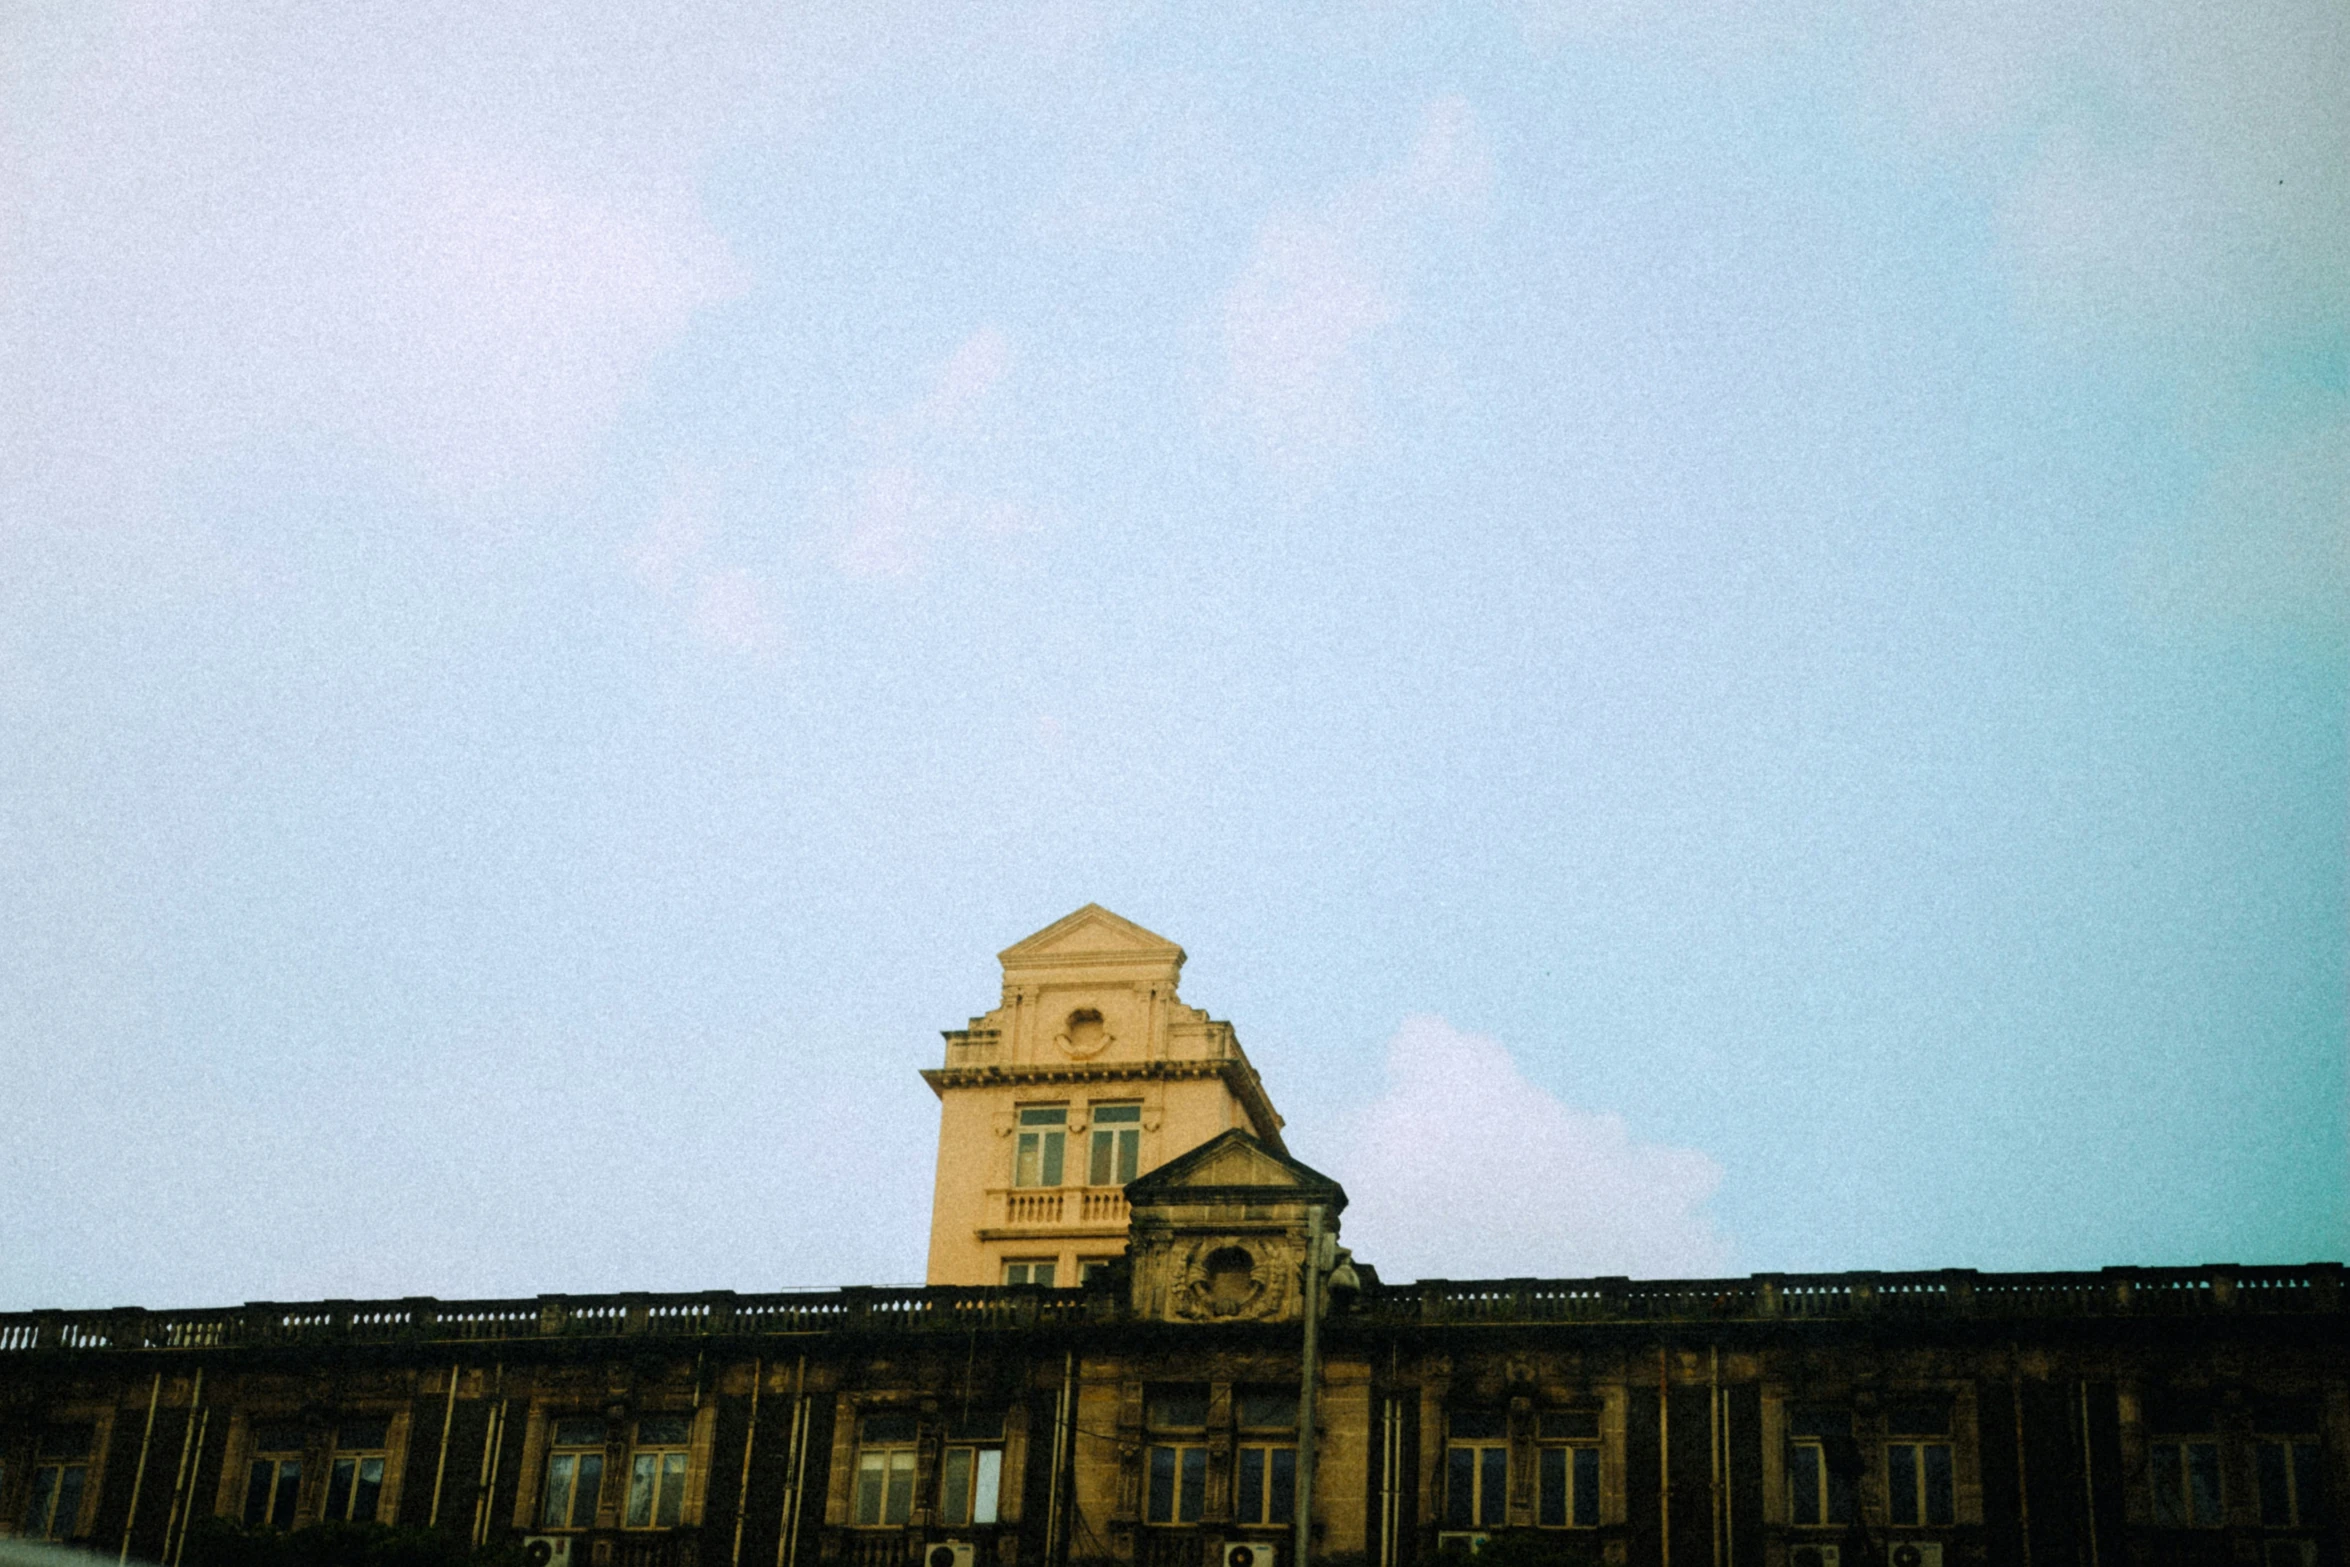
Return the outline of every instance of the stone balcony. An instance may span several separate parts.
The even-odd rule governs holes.
[[[1128,1229],[1129,1209],[1122,1187],[1065,1186],[1059,1187],[990,1188],[987,1194],[987,1213],[980,1233],[983,1240],[1056,1236],[1123,1236]]]

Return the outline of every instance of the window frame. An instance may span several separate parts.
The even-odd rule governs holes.
[[[2225,1476],[2224,1445],[2218,1434],[2201,1432],[2155,1435],[2147,1443],[2148,1486],[2154,1527],[2162,1529],[2203,1530],[2224,1528],[2228,1521],[2228,1489]],[[2198,1502],[2198,1454],[2210,1481],[2210,1517]],[[2167,1466],[2163,1455],[2171,1454]]]
[[[1087,1184],[1094,1187],[1124,1186],[1138,1177],[1143,1108],[1141,1101],[1114,1101],[1089,1104]]]
[[[2323,1443],[2320,1437],[2311,1434],[2257,1433],[2254,1439],[2254,1473],[2262,1527],[2273,1529],[2308,1529],[2322,1526],[2326,1515]],[[2271,1454],[2278,1455],[2276,1479],[2281,1483],[2285,1505],[2282,1517],[2272,1515]]]
[[[1441,1528],[1448,1530],[1483,1530],[1507,1526],[1511,1452],[1507,1417],[1497,1411],[1467,1410],[1447,1415]],[[1462,1425],[1491,1427],[1489,1433],[1459,1430]]]
[[[1191,1527],[1200,1523],[1204,1514],[1207,1444],[1204,1432],[1197,1435],[1154,1434],[1146,1449],[1144,1526],[1148,1527]],[[1166,1489],[1161,1487],[1161,1454],[1167,1455],[1165,1467]],[[1159,1516],[1161,1495],[1167,1499],[1166,1517]]]
[[[391,1446],[390,1418],[343,1421],[333,1429],[325,1466],[327,1483],[321,1519],[371,1523],[379,1521],[385,1484],[389,1474]],[[368,1426],[380,1427],[378,1442],[344,1445],[345,1431]],[[365,1516],[357,1514],[362,1492],[369,1493]],[[372,1479],[366,1472],[372,1463]]]
[[[685,1513],[691,1482],[694,1415],[658,1411],[639,1415],[632,1424],[628,1458],[628,1484],[621,1509],[621,1528],[633,1530],[660,1530],[687,1527]],[[648,1439],[643,1432],[647,1422],[676,1422],[682,1429],[679,1437]]]
[[[1888,1524],[1904,1528],[1944,1528],[1956,1526],[1955,1451],[1950,1437],[1906,1434],[1888,1438],[1885,1444],[1885,1478]],[[1906,1492],[1909,1516],[1903,1516],[1903,1496],[1896,1484],[1896,1450],[1909,1452],[1909,1482]],[[1939,1493],[1931,1452],[1939,1452]]]
[[[1053,1257],[1004,1258],[1002,1283],[1008,1287],[1056,1288],[1059,1258]],[[1015,1270],[1021,1270],[1026,1276],[1014,1277]]]
[[[1017,1106],[1015,1115],[1013,1188],[1027,1190],[1056,1189],[1064,1185],[1069,1106],[1065,1103]]]
[[[54,1542],[68,1542],[78,1537],[81,1517],[90,1497],[89,1479],[97,1447],[97,1432],[94,1424],[79,1424],[43,1431],[34,1441],[29,1470],[27,1505],[19,1520],[19,1537]],[[79,1432],[79,1453],[63,1451],[63,1431]],[[35,1512],[43,1514],[36,1527]]]
[[[548,1421],[546,1463],[538,1509],[540,1530],[579,1530],[597,1527],[602,1489],[609,1466],[610,1432],[601,1416],[555,1416]],[[567,1517],[560,1522],[549,1514],[555,1500],[557,1464],[566,1458],[573,1462],[564,1484]],[[594,1462],[594,1481],[585,1496],[581,1496],[581,1461],[592,1458]],[[566,1424],[581,1428],[593,1425],[597,1434],[592,1442],[576,1434],[567,1440],[562,1430]],[[586,1514],[584,1521],[579,1518],[583,1502]]]
[[[287,1533],[302,1524],[300,1500],[309,1443],[307,1433],[297,1434],[293,1443],[263,1440],[264,1432],[282,1436],[290,1427],[253,1425],[248,1428],[245,1456],[245,1479],[238,1517],[248,1527],[267,1527]],[[261,1480],[261,1470],[266,1466],[270,1473],[265,1487]],[[257,1494],[260,1504],[259,1517],[255,1517]]]
[[[884,1408],[867,1411],[858,1416],[855,1454],[850,1471],[850,1527],[866,1529],[905,1529],[911,1524],[919,1449],[920,1429],[918,1417],[911,1411]],[[906,1421],[906,1436],[870,1436],[868,1423],[877,1419]],[[878,1477],[869,1489],[868,1473]]]

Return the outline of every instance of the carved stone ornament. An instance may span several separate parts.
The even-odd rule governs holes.
[[[1195,1243],[1183,1258],[1170,1303],[1175,1316],[1194,1321],[1259,1320],[1280,1316],[1288,1300],[1287,1268],[1278,1248],[1259,1236],[1247,1243],[1211,1238]]]
[[[1073,1059],[1087,1059],[1100,1054],[1116,1043],[1116,1037],[1107,1030],[1100,1013],[1091,1009],[1082,1009],[1070,1015],[1063,1030],[1054,1036],[1054,1043],[1066,1055]]]

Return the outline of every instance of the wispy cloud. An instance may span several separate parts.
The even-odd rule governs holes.
[[[1723,1178],[1719,1165],[1702,1152],[1633,1140],[1621,1118],[1572,1107],[1529,1080],[1499,1041],[1459,1031],[1437,1016],[1407,1019],[1387,1046],[1385,1087],[1374,1103],[1350,1119],[1341,1143],[1349,1153],[1338,1169],[1351,1197],[1345,1225],[1351,1246],[1390,1279],[1543,1275],[1708,1276],[1728,1268],[1730,1247],[1704,1208]]]
[[[1029,506],[997,491],[974,471],[1008,415],[1007,398],[1015,355],[1009,338],[995,326],[982,326],[968,335],[932,369],[921,391],[904,405],[869,423],[859,434],[860,465],[831,508],[832,561],[844,574],[864,578],[904,578],[923,573],[939,550],[956,541],[996,539],[1028,531],[1038,524]]]
[[[1448,97],[1429,106],[1415,143],[1398,163],[1338,193],[1315,209],[1277,212],[1260,225],[1250,258],[1219,300],[1216,319],[1221,378],[1214,412],[1238,421],[1263,459],[1292,474],[1312,475],[1360,445],[1368,432],[1365,347],[1374,336],[1400,321],[1406,311],[1411,243],[1430,219],[1460,212],[1481,201],[1490,179],[1490,163],[1466,101]]]
[[[729,654],[764,655],[782,645],[782,619],[773,589],[759,572],[723,560],[718,545],[718,480],[708,469],[688,466],[674,473],[655,517],[630,546],[629,563],[638,581],[659,599],[677,607],[687,633],[704,646]]]

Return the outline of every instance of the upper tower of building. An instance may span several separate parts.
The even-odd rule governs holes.
[[[1088,1268],[1119,1256],[1128,1236],[1124,1184],[1230,1129],[1242,1129],[1278,1152],[1282,1124],[1230,1026],[1178,1000],[1175,987],[1186,956],[1180,946],[1091,903],[1001,952],[1002,1003],[965,1029],[946,1032],[946,1064],[923,1074],[942,1104],[927,1278],[932,1284],[1078,1283]]]

